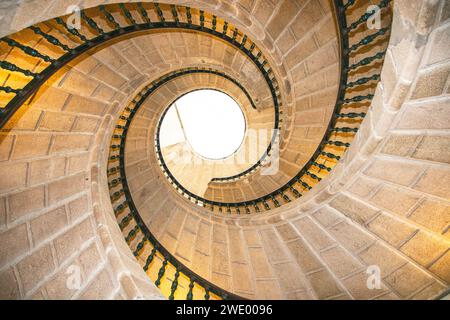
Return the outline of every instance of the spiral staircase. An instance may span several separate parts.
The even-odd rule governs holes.
[[[96,1],[6,1],[0,5],[0,229],[0,299],[368,299],[447,299],[450,287],[450,108],[450,6],[448,1],[362,0],[213,0],[146,2]],[[201,88],[224,92],[238,103],[244,115],[247,129],[242,145],[233,155],[245,161],[202,159],[181,164],[176,156],[183,145],[164,146],[160,143],[162,123],[171,105],[183,96]],[[254,131],[264,132],[260,149],[251,158]],[[380,280],[374,289],[368,281],[375,266]],[[77,286],[70,282],[79,275]]]

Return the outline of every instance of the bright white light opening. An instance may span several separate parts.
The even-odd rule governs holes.
[[[205,89],[192,92],[185,95],[176,101],[169,109],[162,123],[160,134],[160,141],[162,147],[171,145],[185,141],[189,143],[191,147],[196,153],[205,158],[217,160],[231,156],[239,148],[243,141],[246,127],[244,115],[238,104],[228,95],[215,90],[207,90]]]

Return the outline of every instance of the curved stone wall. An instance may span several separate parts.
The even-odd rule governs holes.
[[[151,202],[162,205],[154,210],[147,209],[143,215],[150,229],[175,256],[197,273],[226,289],[249,298],[291,298],[418,299],[436,298],[448,290],[449,219],[448,192],[445,180],[447,169],[445,150],[448,113],[445,109],[448,73],[444,72],[449,59],[442,51],[448,21],[439,20],[444,6],[424,4],[420,15],[412,18],[406,14],[406,4],[400,3],[395,7],[392,41],[388,50],[388,59],[370,111],[354,143],[343,160],[327,179],[322,182],[300,201],[264,214],[240,217],[212,216],[200,209],[193,209],[187,201],[183,204],[169,193],[155,194]],[[382,285],[379,290],[369,290],[366,285],[366,268],[376,265],[381,269]],[[401,65],[417,66],[417,74]],[[439,79],[432,87],[424,79]],[[428,16],[434,16],[437,20],[423,21]],[[424,45],[421,40],[424,36],[429,40]],[[423,122],[425,114],[432,119]],[[410,25],[419,25],[416,30]]]
[[[150,199],[153,205],[148,212],[140,212],[157,238],[182,262],[207,279],[225,289],[249,298],[340,299],[434,299],[448,291],[450,281],[449,198],[448,180],[450,176],[448,147],[450,51],[448,47],[450,24],[447,1],[399,1],[395,2],[393,31],[381,80],[369,112],[354,142],[344,158],[331,174],[300,200],[263,214],[237,217],[213,215],[175,194],[166,180],[159,178],[161,189],[149,188],[141,200]],[[78,60],[57,74],[1,131],[0,200],[0,280],[3,298],[160,298],[158,291],[145,275],[126,245],[114,217],[107,188],[106,165],[111,134],[119,113],[147,78],[135,77],[137,70],[147,70],[155,76],[171,70],[174,65],[167,65],[158,50],[146,50],[137,39],[119,43]],[[289,41],[273,40],[291,37],[292,45],[299,40],[293,29],[280,29],[279,21],[298,20],[285,12],[311,13],[287,1],[276,4],[264,1],[230,5],[221,1],[194,1],[196,6],[220,13],[254,36],[276,61],[282,62],[282,47]],[[54,1],[47,7],[32,1],[19,5],[16,16],[30,18],[29,10],[39,10],[38,20],[63,14],[68,2]],[[381,267],[382,289],[370,290],[366,286],[368,266]],[[82,283],[78,289],[67,290],[67,271],[70,266],[80,267]],[[284,56],[287,62],[301,55],[297,52],[305,47],[300,42]],[[147,53],[162,60],[158,67],[143,57]],[[152,166],[155,178],[162,175],[158,167]],[[315,2],[325,13],[326,1]],[[289,86],[283,84],[283,90],[290,100]],[[282,9],[294,5],[297,11]],[[138,57],[126,52],[141,52]],[[28,21],[16,25],[24,26],[32,23]]]
[[[105,173],[106,159],[109,151],[106,147],[122,105],[132,97],[135,90],[146,81],[149,74],[155,77],[183,65],[195,63],[213,67],[229,66],[227,71],[247,69],[249,73],[237,77],[259,101],[267,100],[257,92],[258,86],[250,84],[256,79],[250,67],[246,68],[241,64],[233,64],[219,43],[215,47],[209,39],[186,33],[186,39],[180,38],[180,34],[173,33],[166,35],[153,35],[155,43],[168,45],[156,46],[144,36],[121,42],[85,55],[74,61],[54,75],[6,125],[2,130],[1,148],[3,161],[0,170],[5,178],[1,184],[2,248],[1,280],[4,298],[134,298],[139,297],[156,298],[160,295],[138,267],[125,244],[112,214]],[[67,271],[72,266],[79,267],[82,280],[80,287],[69,291],[66,285]],[[175,44],[181,41],[200,43],[201,51],[189,53],[179,60],[180,49]],[[15,35],[27,44],[29,36],[25,32]],[[40,45],[39,50],[52,55],[51,48]],[[21,8],[20,17],[28,17]],[[208,64],[201,60],[208,55]]]

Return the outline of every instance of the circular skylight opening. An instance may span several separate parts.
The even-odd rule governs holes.
[[[227,158],[237,151],[243,141],[246,127],[245,120],[243,113],[236,101],[226,94],[215,90],[210,90],[204,89],[191,92],[181,97],[170,107],[163,120],[160,132],[160,142],[163,147],[185,142],[199,155],[205,158],[216,160]]]

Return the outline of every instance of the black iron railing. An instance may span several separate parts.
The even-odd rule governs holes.
[[[236,28],[212,15],[212,19],[205,18],[205,12],[190,8],[157,4],[137,4],[100,6],[94,18],[90,16],[91,9],[81,12],[82,19],[95,36],[89,39],[79,31],[70,28],[62,18],[55,18],[56,24],[79,40],[81,44],[72,48],[55,37],[43,31],[37,26],[29,27],[35,34],[65,53],[57,57],[51,57],[8,37],[3,37],[0,41],[28,56],[41,60],[47,66],[40,72],[34,72],[6,60],[0,62],[0,68],[14,74],[19,73],[30,79],[22,89],[9,86],[7,81],[0,87],[0,91],[12,96],[11,100],[0,109],[0,124],[3,126],[16,110],[53,74],[67,63],[88,50],[117,37],[145,30],[158,29],[179,28],[204,32],[224,40],[237,48],[253,61],[262,74],[270,89],[273,99],[275,114],[275,129],[279,128],[281,109],[281,93],[273,72],[263,54],[250,39]],[[375,12],[366,12],[357,19],[346,21],[353,9],[366,1],[348,1],[336,0],[335,5],[340,34],[341,76],[338,96],[333,116],[323,140],[312,157],[299,173],[283,186],[270,194],[248,201],[229,203],[208,200],[191,193],[178,183],[165,166],[164,159],[160,156],[161,166],[171,182],[184,196],[198,204],[220,212],[249,213],[272,209],[301,196],[324,178],[342,157],[357,132],[366,111],[348,112],[357,105],[365,104],[370,105],[373,93],[353,94],[360,88],[379,82],[379,74],[368,75],[367,69],[380,70],[384,57],[384,50],[389,38],[390,24],[367,35],[365,24]],[[276,138],[275,134],[263,158],[239,175],[217,179],[213,181],[231,181],[255,172],[261,165],[269,153]],[[119,10],[129,25],[123,26],[109,13],[113,10]],[[390,0],[381,0],[378,7],[390,16]],[[373,47],[381,49],[370,56],[363,54]],[[158,17],[157,21],[150,21],[150,10]],[[192,18],[194,14],[198,15],[197,25]],[[108,21],[100,26],[100,19]],[[357,37],[362,33],[365,37]],[[181,20],[183,14],[185,21]]]
[[[0,62],[0,69],[8,74],[4,83],[0,87],[1,103],[0,110],[0,127],[4,126],[14,113],[54,74],[73,59],[94,48],[122,36],[148,30],[160,30],[177,28],[205,33],[221,39],[238,49],[254,63],[261,73],[271,92],[275,114],[275,129],[279,129],[282,111],[281,92],[273,71],[261,50],[241,31],[215,16],[193,8],[153,3],[133,3],[102,6],[81,11],[81,19],[90,33],[84,33],[68,26],[65,18],[60,17],[49,21],[62,32],[78,40],[77,46],[70,46],[61,39],[44,31],[39,24],[29,28],[32,32],[55,48],[55,52],[45,54],[16,40],[13,34],[0,40],[15,52]],[[265,211],[282,205],[300,197],[323,179],[341,159],[356,134],[373,98],[373,92],[364,92],[363,88],[372,87],[380,80],[380,71],[389,39],[390,21],[381,29],[371,32],[365,26],[365,22],[373,16],[375,12],[366,12],[356,19],[348,20],[354,8],[363,2],[335,0],[335,9],[340,35],[341,74],[338,95],[332,119],[320,145],[307,164],[287,183],[272,193],[250,201],[231,203],[211,201],[191,193],[178,183],[168,170],[161,156],[159,160],[164,172],[170,181],[181,194],[198,205],[209,208],[213,211],[239,214]],[[114,133],[108,169],[109,185],[116,216],[127,241],[138,259],[144,259],[143,268],[169,298],[174,298],[182,292],[187,292],[185,298],[198,298],[194,292],[203,292],[203,298],[240,298],[215,286],[192,272],[172,256],[152,235],[141,219],[131,197],[126,178],[124,154],[127,131],[137,109],[153,91],[177,75],[169,73],[145,89],[132,103],[132,107],[126,107],[121,117],[125,124],[118,124]],[[32,71],[20,64],[23,57],[37,60],[39,67]],[[390,0],[381,0],[378,5],[387,17],[391,15]],[[114,18],[113,12],[122,15],[127,24],[123,25]],[[240,176],[251,173],[262,164],[261,160]],[[265,155],[269,155],[275,139],[274,135]],[[155,22],[150,19],[150,12],[158,17]],[[157,153],[162,150],[156,140]],[[19,77],[23,86],[16,86]],[[170,282],[170,288],[165,287]],[[369,55],[374,50],[379,50]]]
[[[46,64],[45,68],[40,72],[36,73],[19,66],[20,60],[14,61],[0,61],[0,68],[9,72],[11,79],[18,73],[28,78],[21,89],[8,85],[8,80],[0,88],[0,93],[4,93],[7,97],[0,100],[7,101],[0,105],[0,129],[12,116],[41,86],[46,81],[62,67],[77,57],[89,50],[121,36],[128,35],[141,31],[176,28],[196,31],[210,34],[227,42],[236,48],[253,61],[263,76],[270,90],[273,100],[275,117],[274,129],[280,129],[281,99],[280,89],[270,64],[261,51],[249,38],[235,27],[213,15],[207,15],[212,17],[209,22],[204,11],[186,7],[153,3],[133,3],[129,4],[102,5],[97,8],[80,11],[81,17],[86,26],[95,36],[90,39],[80,31],[68,25],[62,16],[50,21],[61,28],[62,32],[73,36],[81,42],[77,47],[70,47],[54,36],[44,31],[37,25],[29,27],[37,36],[41,37],[56,48],[62,49],[63,53],[54,58],[40,52],[9,37],[5,37],[0,39],[10,47],[19,49],[26,56],[36,58]],[[238,176],[243,176],[256,170],[270,151],[274,138],[268,146],[267,151],[259,161]],[[112,11],[122,14],[128,24],[122,26],[114,17]],[[231,80],[240,87],[251,101],[252,107],[256,109],[256,105],[246,90],[237,81]],[[156,13],[158,21],[150,21],[150,12]],[[196,24],[192,18],[194,14],[198,16],[200,23]],[[218,24],[222,25],[222,31],[217,28]],[[180,21],[183,14],[185,21]],[[236,177],[229,177],[230,181]]]
[[[52,45],[65,52],[54,58],[40,52],[9,37],[0,38],[0,41],[5,43],[11,48],[17,48],[27,56],[42,60],[48,65],[40,72],[36,73],[19,66],[21,60],[13,61],[0,61],[0,68],[9,72],[12,79],[16,73],[20,73],[30,78],[21,89],[8,85],[8,81],[0,87],[0,91],[10,95],[0,107],[0,126],[1,128],[22,104],[51,76],[63,66],[78,56],[91,49],[119,37],[146,30],[165,29],[177,28],[207,33],[223,40],[234,46],[252,60],[260,71],[269,86],[274,101],[276,129],[280,121],[281,95],[277,81],[268,61],[256,45],[244,34],[235,27],[213,15],[212,21],[207,24],[205,18],[205,12],[186,7],[170,5],[171,16],[167,16],[167,10],[162,11],[161,6],[169,6],[156,3],[149,3],[145,4],[139,3],[99,6],[98,10],[103,16],[96,12],[94,18],[88,15],[94,9],[81,10],[81,18],[87,25],[90,31],[95,33],[94,37],[90,39],[78,30],[67,25],[65,18],[59,17],[50,21],[61,27],[63,32],[77,38],[81,43],[75,47],[70,47],[54,36],[41,30],[38,26],[28,27],[36,34]],[[110,11],[117,11],[118,7],[127,20],[128,25],[121,25],[114,18]],[[201,24],[195,24],[192,19],[193,11],[199,11]],[[149,11],[156,11],[160,21],[150,21]],[[187,22],[180,21],[180,11],[185,12]],[[216,26],[219,20],[223,26],[223,30],[219,31]],[[100,20],[106,20],[108,25],[100,27]],[[238,83],[232,79],[246,94],[250,98],[246,90]],[[138,17],[134,17],[130,10],[139,15],[141,22],[137,21]],[[256,104],[252,101],[252,107],[256,109]]]
[[[341,72],[337,99],[332,117],[323,139],[313,155],[303,168],[287,183],[270,194],[248,201],[234,202],[225,202],[210,200],[192,193],[181,185],[171,173],[164,161],[158,139],[156,143],[156,149],[160,165],[166,176],[179,193],[194,203],[209,208],[213,211],[239,214],[244,213],[257,213],[279,207],[283,204],[288,203],[309,191],[327,175],[343,156],[358,130],[361,123],[365,116],[374,95],[371,93],[355,94],[359,91],[363,91],[368,88],[374,89],[380,78],[380,72],[389,38],[391,18],[390,0],[383,0],[379,2],[378,7],[387,17],[384,22],[386,26],[374,31],[370,32],[365,24],[377,11],[367,11],[352,23],[348,22],[349,12],[353,10],[356,1],[350,1],[344,4],[342,0],[335,0],[335,7],[340,35],[340,42]],[[259,163],[238,175],[222,179],[218,178],[213,179],[212,182],[220,182],[234,180],[254,172],[262,162]],[[367,57],[367,53],[377,49],[381,50]],[[359,1],[359,6],[363,2],[369,5],[368,1]],[[158,137],[161,123],[158,125]],[[356,61],[350,65],[350,60]],[[355,108],[359,112],[352,112]]]
[[[67,17],[60,17],[29,27],[38,40],[46,41],[54,50],[44,53],[15,39],[15,34],[0,39],[11,51],[0,64],[1,71],[7,73],[6,80],[0,87],[0,128],[4,126],[19,108],[27,102],[48,79],[69,62],[90,50],[123,36],[132,36],[142,31],[153,30],[184,29],[208,34],[227,42],[248,57],[256,66],[267,83],[273,99],[275,118],[275,128],[279,128],[282,103],[280,89],[270,64],[256,44],[234,26],[213,15],[208,14],[203,11],[187,7],[154,3],[128,3],[107,5],[80,11],[83,27],[79,30],[68,25]],[[134,224],[131,230],[127,231],[125,239],[131,245],[138,237],[142,237],[132,252],[139,259],[147,247],[152,247],[143,267],[146,272],[160,259],[161,265],[156,272],[149,272],[150,277],[156,275],[154,282],[165,292],[164,286],[167,282],[167,271],[173,266],[176,270],[171,281],[170,293],[166,296],[173,298],[180,293],[183,286],[179,281],[188,279],[188,285],[183,287],[187,292],[184,298],[240,299],[240,297],[225,291],[210,283],[188,269],[171,255],[150,233],[140,218],[129,193],[124,167],[124,149],[126,133],[130,123],[134,109],[127,108],[121,118],[127,119],[126,126],[117,125],[113,140],[120,138],[120,144],[111,145],[110,162],[119,161],[119,165],[108,168],[109,186],[111,193],[111,200],[115,206],[115,213],[119,220],[119,226],[124,230]],[[199,72],[215,74],[223,77],[237,85],[249,99],[253,108],[257,108],[252,98],[242,85],[226,74],[213,70],[195,70],[191,69],[167,76],[164,81],[170,81],[171,77],[180,76],[184,73],[194,73]],[[31,70],[21,64],[29,59],[35,59],[38,67]],[[60,33],[53,35],[46,31],[49,25]],[[77,40],[69,45],[64,36]],[[155,21],[151,21],[150,16],[158,16]],[[116,14],[121,15],[123,19],[119,22]],[[198,293],[203,290],[203,296],[199,298]]]
[[[108,166],[108,182],[111,200],[119,226],[124,233],[126,242],[130,245],[135,256],[140,260],[143,267],[155,283],[169,299],[229,299],[238,300],[242,298],[218,287],[196,274],[186,267],[167,250],[161,244],[152,234],[140,216],[132,198],[126,177],[125,162],[125,151],[127,134],[133,119],[139,109],[152,93],[168,82],[177,78],[191,74],[214,74],[228,79],[228,76],[216,70],[201,68],[188,68],[172,72],[152,82],[152,84],[144,88],[122,113],[119,117],[119,122],[126,124],[116,126],[111,142]],[[172,268],[172,273],[170,277],[165,276],[168,268]],[[140,239],[133,247],[132,243],[140,234]],[[184,279],[184,285],[181,284],[181,279]],[[156,263],[158,267],[154,267]]]

